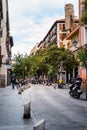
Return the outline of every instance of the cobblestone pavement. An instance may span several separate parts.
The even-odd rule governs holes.
[[[45,121],[45,124],[46,130],[87,130],[87,101],[85,101],[84,94],[80,97],[82,98],[78,100],[73,98],[69,96],[69,89],[54,89],[53,86],[34,85],[31,85],[31,88],[28,89],[23,92],[21,93],[23,94],[18,94],[18,90],[16,89],[12,89],[11,86],[4,88],[0,88],[0,130],[33,130],[33,127],[35,123],[42,119],[46,120]],[[31,118],[29,119],[23,119],[24,108],[24,104],[28,102],[31,101]]]
[[[24,94],[18,94],[18,90],[16,88],[14,89],[10,88],[12,87],[11,86],[4,88],[0,88],[0,130],[33,130],[33,126],[34,122],[33,121],[33,117],[30,119],[23,119],[24,109],[24,105],[26,102],[24,96]]]

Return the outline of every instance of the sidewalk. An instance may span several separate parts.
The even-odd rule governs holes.
[[[11,86],[9,86],[5,88],[0,88],[0,130],[33,130],[34,120],[34,118],[32,114],[30,119],[23,119],[24,109],[24,103],[26,103],[25,98],[27,98],[24,93],[26,92],[23,92],[23,94],[18,94],[18,90],[16,88],[14,89],[11,88]],[[25,91],[27,91],[26,89]]]

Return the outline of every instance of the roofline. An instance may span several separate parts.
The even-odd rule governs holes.
[[[49,33],[57,23],[65,23],[65,19],[58,19],[60,20],[56,20],[53,24],[44,38],[43,41],[45,40]]]
[[[46,35],[43,39],[42,41],[44,41],[48,35],[49,33],[57,23],[65,23],[65,18],[57,20],[56,20],[51,27]],[[75,19],[75,22],[79,22],[79,19]]]

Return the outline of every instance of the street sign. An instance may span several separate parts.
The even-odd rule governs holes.
[[[10,65],[6,65],[7,69],[11,69],[13,67]]]

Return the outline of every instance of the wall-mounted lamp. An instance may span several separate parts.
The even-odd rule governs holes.
[[[76,41],[75,39],[72,43],[74,47],[75,45],[75,48],[79,48],[80,47],[76,47],[78,43],[77,39]]]

